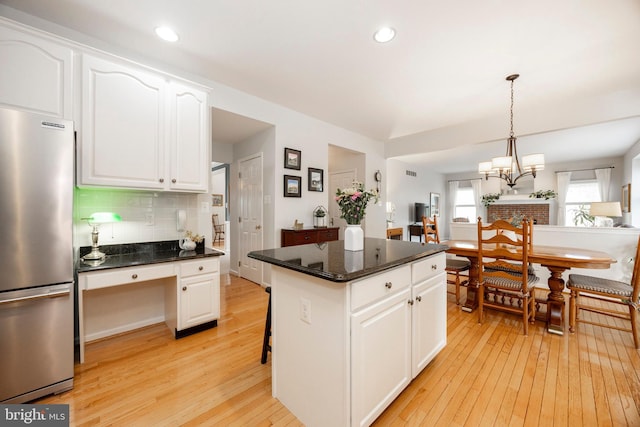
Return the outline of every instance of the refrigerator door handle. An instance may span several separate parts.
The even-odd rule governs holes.
[[[70,290],[65,290],[61,291],[57,291],[43,294],[14,298],[3,299],[5,300],[0,299],[0,304],[14,303],[15,302],[36,300],[46,298],[52,298],[66,296],[70,294]]]

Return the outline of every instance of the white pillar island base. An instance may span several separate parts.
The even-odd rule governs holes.
[[[312,244],[251,252],[248,256],[274,265],[272,273],[272,393],[306,426],[369,426],[439,352],[446,345],[446,304],[445,245],[422,244],[392,240],[366,238],[364,251],[344,251],[344,241],[336,241],[321,245]]]

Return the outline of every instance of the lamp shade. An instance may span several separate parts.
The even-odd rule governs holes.
[[[528,155],[523,157],[523,167],[525,171],[538,170],[543,170],[545,162],[544,158],[544,154],[539,153],[535,154]]]
[[[622,217],[621,207],[619,202],[592,202],[590,206],[590,215],[594,216],[617,217]]]
[[[492,162],[488,161],[489,162],[480,162],[478,166],[478,172],[481,173],[491,173],[492,171]]]
[[[95,212],[88,218],[88,222],[93,223],[106,223],[119,222],[122,220],[120,215],[112,212]]]
[[[512,157],[510,156],[504,156],[500,157],[496,157],[492,159],[492,169],[497,170],[507,171],[511,170],[512,164]]]

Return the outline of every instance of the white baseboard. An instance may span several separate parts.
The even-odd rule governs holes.
[[[165,320],[164,316],[160,316],[152,318],[146,319],[137,322],[131,323],[114,328],[99,331],[89,334],[85,335],[85,342],[89,342],[93,341],[114,335],[126,332],[148,326],[155,324],[164,322]]]

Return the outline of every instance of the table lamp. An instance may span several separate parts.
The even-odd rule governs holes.
[[[92,213],[90,217],[82,219],[87,221],[90,226],[93,227],[91,235],[92,239],[92,249],[90,253],[82,257],[82,260],[89,261],[101,260],[105,258],[105,254],[99,251],[98,241],[99,233],[99,225],[101,224],[121,221],[121,216],[112,212],[95,212],[97,213]]]
[[[607,217],[602,219],[602,226],[613,226],[613,221],[610,217],[622,217],[621,207],[619,202],[592,202],[590,206],[589,215],[596,217]]]

